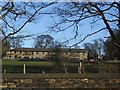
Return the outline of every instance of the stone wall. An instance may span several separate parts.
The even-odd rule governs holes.
[[[105,80],[101,79],[89,79],[86,78],[82,79],[4,79],[3,81],[4,85],[6,83],[9,89],[10,85],[10,83],[12,83],[11,85],[14,85],[13,89],[14,88],[22,88],[26,87],[31,88],[29,87],[34,88],[32,87],[37,88],[120,88],[120,79],[103,79]],[[12,88],[12,86],[10,87]]]

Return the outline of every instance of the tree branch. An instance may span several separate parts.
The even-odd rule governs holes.
[[[87,38],[97,33],[106,29],[107,28],[103,28],[99,30],[90,34],[89,34],[86,36],[80,41],[76,43],[69,47],[77,46],[76,45],[81,43]]]
[[[91,5],[97,9],[100,14],[100,15],[102,18],[102,19],[104,22],[106,26],[106,27],[108,30],[111,36],[115,41],[117,44],[115,44],[119,47],[120,44],[118,42],[113,32],[110,27],[110,26],[107,21],[103,13],[100,9],[100,8],[97,7],[97,5],[89,3],[91,4]]]
[[[14,4],[15,3],[11,2],[12,6],[11,7],[7,9],[6,14],[5,12],[2,16],[3,19],[14,7]],[[10,3],[8,3],[4,6],[6,6]],[[2,11],[5,10],[3,7]]]
[[[51,2],[53,3],[49,3],[48,5],[43,6],[38,9],[36,9],[38,10],[34,12],[30,18],[27,19],[29,20],[26,20],[22,26],[18,29],[13,32],[14,33],[8,33],[10,34],[6,35],[6,37],[2,39],[2,42],[10,36],[15,34],[19,32],[19,30],[20,32],[22,28],[23,30],[23,28],[27,23],[31,21],[34,16],[42,9],[47,7],[53,4],[55,4],[55,2]]]

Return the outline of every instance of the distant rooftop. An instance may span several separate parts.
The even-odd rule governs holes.
[[[37,52],[49,52],[53,51],[53,52],[57,50],[60,50],[64,52],[87,52],[87,50],[85,49],[75,49],[71,48],[73,49],[63,48],[59,49],[51,48],[14,48],[16,49],[11,49],[8,51],[24,51]]]

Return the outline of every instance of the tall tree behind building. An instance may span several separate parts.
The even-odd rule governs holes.
[[[41,36],[37,36],[35,39],[35,43],[34,47],[37,48],[50,48],[54,46],[54,38],[52,36],[48,35],[39,35]]]
[[[106,40],[105,45],[105,54],[108,59],[120,59],[120,48],[115,45],[115,42],[113,38],[110,37]],[[119,30],[115,32],[115,35],[119,43],[120,43],[120,31]]]
[[[3,58],[6,54],[7,50],[11,49],[10,48],[10,44],[6,39],[3,43],[2,41],[2,56]]]
[[[104,52],[103,53],[104,49],[104,40],[103,40],[99,38],[100,39],[93,40],[93,43],[84,43],[84,47],[88,50],[89,54],[89,57],[92,58],[96,59],[101,58]]]
[[[25,38],[23,35],[19,35],[17,36],[13,37],[15,36],[9,38],[9,40],[11,48],[18,48],[23,47],[21,46],[25,43],[23,42]]]

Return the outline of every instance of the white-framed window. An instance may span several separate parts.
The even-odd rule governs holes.
[[[8,50],[8,54],[11,54],[10,50],[9,52]]]

